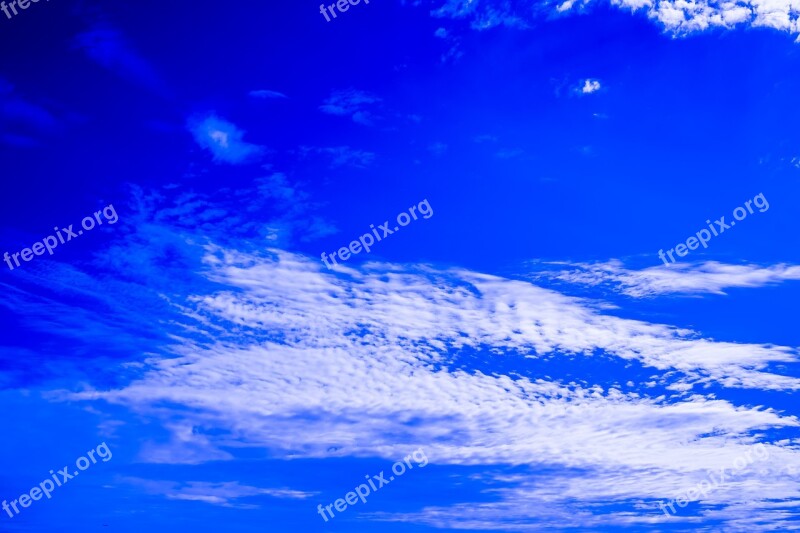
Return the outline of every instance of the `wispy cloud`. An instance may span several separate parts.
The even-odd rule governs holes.
[[[227,434],[235,431],[237,444],[267,448],[277,457],[394,457],[410,446],[424,445],[432,463],[444,465],[527,465],[532,473],[545,466],[551,484],[516,478],[499,492],[500,501],[475,505],[469,513],[460,506],[428,509],[414,515],[372,517],[473,528],[480,524],[501,524],[504,513],[522,523],[548,523],[568,514],[575,527],[589,528],[616,520],[638,525],[660,521],[655,500],[672,498],[709,469],[726,466],[768,428],[798,428],[799,420],[770,409],[743,406],[702,391],[706,388],[750,387],[778,392],[800,390],[800,380],[765,370],[771,363],[798,365],[798,355],[789,347],[733,343],[700,338],[695,332],[606,315],[596,305],[527,283],[468,271],[375,264],[328,273],[314,260],[275,249],[262,256],[206,245],[208,274],[220,290],[192,296],[196,314],[221,331],[237,330],[237,338],[202,346],[186,339],[172,350],[178,357],[150,361],[145,373],[123,388],[75,393],[70,398],[118,403],[150,416],[173,419],[167,404],[180,409],[183,433],[193,426],[220,428],[203,443],[210,453],[231,443]],[[779,475],[788,467],[800,468],[800,453],[786,442],[767,442],[772,459],[761,470],[717,496],[727,504],[742,500],[761,502],[760,512],[765,512],[772,496],[799,497],[800,489]],[[554,362],[603,357],[605,365],[639,365],[653,384],[625,384],[582,373],[562,379],[547,377],[564,371]],[[467,352],[477,359],[513,358],[515,372],[486,374],[457,358]],[[580,513],[612,499],[627,503],[627,512]],[[549,505],[519,507],[523,497]],[[293,395],[285,395],[286,383],[293,383]]]
[[[163,95],[167,93],[166,86],[148,60],[142,57],[119,30],[105,23],[100,23],[95,25],[90,29],[75,36],[75,43],[77,47],[85,52],[87,56],[102,66],[125,78],[137,83]]]
[[[173,500],[198,501],[214,505],[239,509],[256,508],[258,505],[242,503],[237,500],[262,496],[285,499],[304,499],[314,496],[315,493],[305,492],[296,490],[263,488],[245,485],[235,482],[201,482],[195,481],[181,482],[158,480],[151,480],[133,477],[123,477],[119,481],[140,487],[150,494],[160,495]]]
[[[448,47],[447,51],[441,55],[441,60],[444,64],[449,61],[456,61],[462,57],[463,57],[463,52],[461,49],[461,39],[455,35],[452,31],[447,31],[447,29],[440,27],[434,32],[434,36],[444,41]]]
[[[765,442],[771,457],[758,470],[714,494],[708,503],[723,520],[738,520],[734,506],[745,501],[759,517],[769,513],[776,498],[798,499],[800,490],[785,474],[800,468],[800,453],[793,441],[769,435],[798,430],[799,420],[765,404],[800,390],[798,353],[792,347],[711,340],[694,331],[616,316],[601,304],[568,296],[532,283],[467,270],[372,262],[328,272],[317,259],[275,248],[259,248],[230,237],[227,226],[194,228],[194,221],[219,217],[199,198],[185,194],[171,211],[150,207],[156,219],[132,227],[180,249],[180,269],[168,262],[150,267],[146,280],[160,291],[171,283],[170,344],[164,355],[154,354],[121,383],[102,383],[57,397],[126,409],[149,421],[158,420],[170,438],[145,443],[139,458],[157,464],[191,464],[235,459],[241,447],[261,448],[274,458],[380,457],[393,460],[413,446],[423,446],[433,465],[479,468],[496,499],[447,507],[430,506],[410,515],[371,515],[372,520],[396,520],[450,527],[496,529],[562,522],[586,530],[607,523],[654,524],[663,522],[656,507],[657,499],[670,499],[714,468],[725,467],[753,442]],[[215,483],[167,484],[150,489],[169,498],[229,506],[247,506],[240,498],[255,496],[304,497],[309,493]],[[259,194],[243,190],[242,195],[290,205],[298,199],[297,188],[282,174],[263,178]],[[731,389],[748,388],[765,401],[757,405],[742,405]],[[174,283],[161,271],[192,274],[206,283]],[[68,333],[79,337],[92,321],[75,320]],[[113,254],[137,259],[138,244]],[[598,361],[613,372],[596,373],[586,369]],[[145,235],[126,239],[127,243],[149,242]],[[121,297],[106,289],[108,301]]]
[[[358,168],[363,168],[373,163],[376,154],[366,151],[352,148],[348,146],[326,147],[315,147],[301,146],[299,152],[302,157],[312,153],[325,155],[331,158],[331,167],[335,168],[345,166],[350,166]]]
[[[791,280],[800,280],[800,266],[786,265],[763,266],[753,265],[732,265],[712,261],[696,264],[691,263],[661,264],[639,270],[626,269],[620,261],[613,260],[602,263],[550,264],[555,270],[536,273],[534,277],[544,277],[581,285],[604,286],[636,298],[652,297],[664,294],[700,294],[704,293],[725,294],[724,290],[728,288],[754,288]]]
[[[374,272],[351,270],[339,276],[321,272],[318,263],[273,249],[271,260],[219,249],[204,260],[214,267],[213,279],[231,290],[195,297],[203,313],[215,322],[258,325],[258,332],[278,334],[286,328],[292,330],[292,343],[243,344],[237,347],[218,346],[206,351],[187,345],[181,358],[156,361],[143,379],[122,390],[78,395],[142,406],[167,401],[179,404],[190,400],[200,416],[206,411],[215,424],[226,424],[211,413],[226,413],[251,440],[273,448],[302,448],[308,456],[327,455],[333,436],[320,440],[320,433],[346,413],[373,412],[377,407],[426,418],[506,401],[516,411],[534,398],[582,398],[589,403],[630,402],[659,419],[659,412],[684,409],[713,412],[714,425],[732,424],[741,430],[753,423],[797,424],[767,412],[738,410],[732,405],[705,398],[667,405],[609,388],[594,396],[590,389],[525,378],[513,380],[445,370],[447,349],[490,346],[495,350],[536,356],[590,353],[595,350],[657,369],[679,371],[679,375],[662,377],[669,383],[692,379],[734,385],[798,389],[797,380],[753,369],[770,361],[796,361],[796,355],[787,348],[697,340],[690,332],[603,315],[578,301],[526,283],[466,272],[439,273],[433,286],[424,271],[408,271],[393,281],[383,278],[388,266],[373,266]],[[393,417],[346,422],[350,431],[365,431],[364,439],[333,442],[348,453],[388,453],[386,435],[395,435]],[[473,459],[528,461],[536,452],[528,446],[513,450],[486,444],[471,452]],[[480,433],[508,443],[505,417],[495,408],[495,416],[482,419]],[[303,421],[303,431],[296,434],[285,414],[308,410],[330,413],[329,423]],[[295,395],[285,397],[282,383],[314,367],[314,378],[299,384]],[[389,405],[384,394],[371,388],[376,383],[391,383],[405,394],[393,396]],[[430,426],[404,427],[413,441],[424,437]],[[443,460],[457,460],[459,447],[439,450]],[[264,432],[263,418],[282,413],[269,432]],[[185,383],[205,381],[204,394]],[[433,391],[449,391],[456,396],[446,401]],[[591,425],[591,417],[577,417],[575,423]],[[654,465],[663,459],[657,454],[646,454]],[[341,368],[350,369],[352,379],[342,379]],[[448,321],[432,320],[446,310]],[[630,421],[631,427],[643,423],[639,416]],[[451,279],[447,286],[441,286],[442,275]],[[679,436],[664,434],[665,443]],[[396,302],[395,294],[406,294]]]
[[[470,21],[471,26],[475,29],[483,30],[501,26],[516,28],[523,28],[528,27],[528,22],[519,13],[532,12],[533,2],[525,2],[528,6],[512,6],[509,2],[490,0],[447,0],[439,8],[432,11],[433,16],[443,18],[465,19]]]
[[[340,116],[350,116],[353,121],[365,125],[373,125],[375,118],[373,111],[374,105],[380,103],[381,99],[367,92],[352,89],[332,91],[332,95],[318,108],[325,113]]]
[[[275,91],[261,89],[263,90],[256,90],[250,91],[249,95],[254,98],[261,99],[279,99],[288,98],[285,94]]]
[[[49,110],[43,106],[33,102],[19,94],[11,83],[0,77],[0,141],[9,144],[19,146],[34,146],[39,144],[40,140],[60,130],[63,126],[62,122]]]

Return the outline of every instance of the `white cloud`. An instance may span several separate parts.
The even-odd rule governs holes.
[[[567,0],[557,6],[557,11],[561,12],[568,11],[574,6],[576,0]]]
[[[263,147],[243,141],[244,132],[231,123],[214,115],[214,113],[203,117],[194,117],[188,120],[188,129],[193,135],[198,145],[211,152],[216,162],[222,162],[232,164],[242,164],[256,160],[264,151]]]
[[[754,512],[767,514],[768,498],[800,498],[800,488],[786,480],[786,472],[800,468],[800,454],[792,441],[770,441],[764,436],[771,430],[796,431],[798,420],[771,408],[741,405],[715,396],[732,387],[760,388],[778,395],[800,389],[800,380],[771,372],[773,363],[797,363],[796,350],[776,345],[741,344],[705,339],[691,331],[608,315],[600,305],[520,281],[458,269],[447,270],[376,263],[329,273],[319,261],[279,250],[257,255],[207,245],[203,264],[217,292],[194,294],[192,314],[202,318],[202,326],[215,341],[201,344],[176,336],[171,358],[150,360],[142,375],[120,389],[70,394],[72,399],[99,400],[125,405],[142,416],[161,419],[172,437],[165,445],[144,449],[142,459],[161,462],[191,462],[225,459],[223,451],[258,446],[277,458],[380,457],[392,460],[421,445],[432,463],[446,465],[517,466],[530,468],[530,480],[515,478],[493,489],[498,501],[426,509],[411,515],[380,515],[372,518],[466,527],[563,523],[586,529],[610,523],[655,524],[665,520],[651,507],[654,499],[672,499],[714,468],[726,467],[754,441],[767,441],[771,458],[753,472],[711,496],[709,502],[729,506],[742,501],[754,502]],[[486,373],[458,358],[465,354],[476,360],[512,363],[515,371]],[[605,377],[580,372],[578,362],[591,359],[626,372]],[[182,492],[184,498],[224,504],[226,497],[212,490]],[[602,502],[623,499],[635,507],[625,512],[601,510]],[[635,365],[642,368],[649,385],[624,370]],[[548,376],[566,372],[573,376],[558,380]],[[714,384],[715,395],[703,388]],[[620,385],[631,380],[639,387]]]
[[[591,79],[586,79],[581,89],[582,94],[590,94],[599,90],[600,90],[601,86],[600,81]]]
[[[612,5],[634,12],[644,11],[649,18],[661,24],[667,32],[677,35],[684,35],[713,28],[729,29],[739,25],[770,28],[789,33],[796,36],[800,35],[800,2],[796,0],[755,0],[733,1],[701,0],[612,0]],[[542,10],[541,4],[535,0],[522,0],[515,4],[493,0],[446,0],[439,8],[433,11],[434,16],[470,20],[474,29],[486,29],[501,25],[526,28],[531,27],[534,20],[541,16]],[[593,0],[567,0],[555,5],[555,12],[562,14],[584,9],[592,4]]]
[[[155,361],[144,378],[118,391],[79,394],[84,398],[103,398],[147,410],[163,401],[192,406],[207,425],[235,426],[237,438],[274,449],[294,449],[298,455],[326,456],[334,443],[342,454],[392,456],[403,444],[422,443],[441,461],[461,464],[548,461],[576,465],[591,463],[598,449],[628,450],[615,459],[632,467],[692,469],[698,460],[673,446],[678,442],[696,442],[695,449],[716,449],[718,439],[698,437],[714,428],[737,436],[759,427],[797,425],[797,421],[766,410],[738,408],[728,402],[679,393],[685,400],[672,404],[611,388],[448,369],[450,354],[467,348],[488,353],[500,350],[508,357],[558,358],[583,357],[600,350],[612,358],[642,362],[665,383],[681,381],[670,372],[731,387],[798,388],[797,380],[757,370],[769,362],[796,361],[796,354],[784,347],[726,343],[694,338],[691,332],[600,314],[583,302],[527,283],[467,272],[406,271],[381,264],[363,273],[346,267],[340,276],[321,272],[316,262],[275,250],[273,258],[265,260],[221,250],[206,257],[215,281],[232,289],[195,298],[198,305],[212,320],[251,332],[252,341],[235,346],[221,344],[204,349],[187,342],[178,358]],[[296,421],[291,416],[306,412],[328,413],[314,421]],[[542,427],[571,429],[556,438]],[[405,425],[412,418],[449,422]],[[532,423],[522,426],[515,422],[522,415]],[[294,393],[284,394],[289,382]]]

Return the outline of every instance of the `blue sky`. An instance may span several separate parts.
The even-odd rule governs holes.
[[[800,92],[800,6],[784,0],[729,2],[647,1],[370,0],[326,22],[316,3],[143,1],[119,4],[64,0],[34,3],[10,17],[0,14],[0,162],[2,166],[0,278],[0,413],[0,501],[15,500],[104,442],[114,455],[17,513],[0,511],[0,530],[9,532],[274,531],[344,532],[523,531],[782,531],[799,529],[798,345],[800,148],[795,96]],[[318,511],[417,450],[426,460],[326,522]],[[329,270],[320,256],[336,252],[414,207],[417,218]],[[668,264],[658,257],[723,218],[738,223]],[[33,246],[72,224],[77,236],[38,256]],[[710,481],[713,486],[668,513],[661,506]]]

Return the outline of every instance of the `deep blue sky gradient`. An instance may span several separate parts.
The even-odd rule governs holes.
[[[0,498],[12,500],[104,440],[115,455],[12,519],[0,514],[0,530],[13,532],[312,531],[438,531],[423,520],[385,521],[385,517],[466,502],[496,503],[504,475],[521,475],[545,487],[552,472],[581,478],[581,468],[558,465],[436,463],[410,473],[326,525],[315,512],[317,503],[330,504],[371,474],[387,469],[396,458],[357,455],[310,457],[246,443],[224,447],[232,458],[186,465],[144,460],[149,443],[174,443],[171,424],[196,407],[153,403],[145,412],[104,401],[76,401],[68,392],[121,389],[145,375],[145,360],[175,357],[174,336],[188,336],[200,345],[237,342],[244,332],[227,324],[215,340],[182,312],[191,296],[221,290],[225,282],[208,277],[198,239],[259,256],[273,246],[317,261],[388,219],[427,198],[435,216],[417,221],[346,263],[358,269],[368,262],[471,270],[526,281],[550,262],[589,263],[618,259],[633,270],[660,266],[657,250],[671,248],[763,191],[771,209],[754,215],[686,258],[685,263],[800,264],[798,229],[800,138],[796,102],[800,87],[800,48],[791,35],[770,29],[741,27],[675,36],[640,14],[599,3],[579,14],[538,16],[527,29],[501,26],[479,31],[466,20],[432,16],[433,4],[371,0],[326,23],[315,4],[306,2],[92,2],[56,0],[33,5],[11,21],[0,15],[0,145],[3,190],[0,196],[0,252],[17,252],[112,202],[121,222],[95,230],[11,272],[2,264],[0,371]],[[797,282],[643,300],[597,287],[563,284],[533,276],[543,287],[616,305],[604,314],[695,330],[701,337],[726,342],[799,346]],[[658,370],[605,354],[532,360],[508,354],[494,358],[487,347],[446,350],[442,369],[611,385],[635,381],[634,390],[657,397],[664,388],[639,389]],[[175,499],[131,480],[196,481],[287,488],[316,494],[306,500],[258,495],[236,500],[249,508]],[[236,126],[245,142],[264,147],[257,162],[221,163],[197,143],[190,125],[211,115]],[[715,383],[699,392],[745,407],[767,406],[796,417],[795,392],[732,388]],[[337,91],[350,91],[380,100],[358,105],[367,123],[320,110]],[[636,500],[603,501],[603,513],[635,512]],[[768,441],[797,437],[796,431],[771,428],[761,433]],[[769,369],[794,379],[800,376],[795,362]],[[590,95],[578,91],[585,79],[599,80],[603,87]],[[689,531],[698,524],[657,524],[659,530]],[[290,342],[292,331],[251,335]],[[254,90],[278,91],[286,98],[254,98]],[[280,172],[291,196],[267,178]],[[585,530],[622,531],[622,525],[594,526]],[[338,163],[332,153],[338,148],[351,159]],[[498,525],[466,529],[501,531]],[[723,523],[707,517],[704,527]]]

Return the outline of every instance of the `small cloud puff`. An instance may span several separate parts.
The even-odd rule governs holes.
[[[586,79],[580,91],[584,94],[590,94],[595,92],[601,89],[601,85],[599,81],[591,79]]]
[[[264,147],[242,141],[244,132],[231,123],[212,114],[202,118],[196,117],[189,119],[187,127],[199,145],[213,154],[214,161],[232,164],[242,164],[257,159],[264,151]]]

